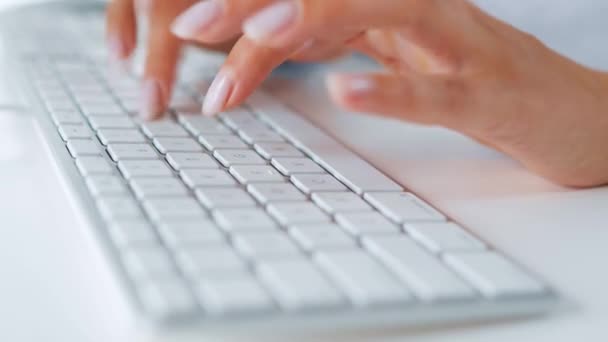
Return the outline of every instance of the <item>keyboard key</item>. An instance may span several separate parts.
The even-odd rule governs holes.
[[[103,217],[108,221],[115,221],[125,219],[138,219],[142,217],[141,211],[136,201],[129,196],[108,196],[106,197],[102,197],[98,199],[98,207]]]
[[[90,192],[93,196],[98,197],[104,195],[126,195],[128,191],[127,187],[119,176],[111,175],[93,175],[86,178],[86,182]]]
[[[317,224],[298,225],[289,229],[290,235],[305,249],[310,251],[317,250],[328,250],[346,248],[357,248],[357,243],[351,236],[344,232],[342,228],[334,223]]]
[[[58,126],[67,124],[70,125],[85,125],[86,123],[84,119],[78,110],[74,109],[75,110],[67,110],[51,112],[51,117],[55,125]]]
[[[312,200],[323,209],[329,213],[333,213],[355,211],[370,211],[372,210],[371,206],[358,196],[351,192],[323,192],[321,193],[314,193],[312,196]]]
[[[298,255],[301,253],[295,243],[289,239],[287,235],[279,231],[274,231],[270,232],[258,232],[246,234],[236,234],[233,238],[233,243],[236,249],[242,254],[250,258],[280,258]]]
[[[146,200],[143,204],[144,207],[149,216],[154,220],[158,222],[171,221],[175,219],[200,219],[208,217],[203,209],[193,198],[185,197],[179,198],[153,199]]]
[[[166,119],[165,120],[152,122],[144,122],[141,126],[143,132],[147,137],[151,139],[161,137],[187,137],[189,136],[185,129],[178,124],[170,120]]]
[[[242,208],[237,209],[222,209],[214,211],[213,214],[219,225],[224,229],[228,231],[254,231],[275,230],[277,226],[268,214],[261,209],[257,208],[252,208],[248,209]]]
[[[242,140],[235,136],[231,135],[221,135],[217,136],[209,135],[204,135],[199,137],[199,142],[207,149],[211,151],[218,149],[248,149],[248,145],[243,142]]]
[[[306,196],[297,189],[294,185],[287,183],[256,183],[248,185],[247,190],[259,201],[265,204],[272,202],[303,201],[306,200]]]
[[[404,235],[387,235],[383,236],[363,237],[363,245],[391,269],[421,298],[425,300],[454,300],[469,299],[475,295],[472,288],[463,281],[437,258],[427,252],[408,237]]]
[[[449,223],[418,223],[405,225],[406,230],[413,238],[433,252],[437,253],[455,251],[477,251],[485,249],[485,244],[466,231],[461,227],[454,223]]]
[[[180,248],[190,246],[197,246],[218,245],[224,243],[224,237],[223,235],[215,223],[208,219],[197,219],[190,221],[168,221],[161,224],[159,228],[160,233],[164,241],[173,248]]]
[[[98,104],[92,103],[81,103],[80,106],[84,115],[87,117],[96,116],[121,117],[126,115],[125,111],[117,104],[112,104],[102,103]]]
[[[525,295],[538,294],[544,292],[545,286],[540,282],[524,272],[520,268],[504,257],[494,252],[487,251],[483,252],[471,252],[459,254],[450,254],[445,257],[445,261],[449,265],[457,272],[473,284],[484,294],[489,297],[503,297]]]
[[[163,137],[159,138],[155,138],[153,142],[155,147],[163,154],[167,154],[169,152],[203,152],[203,147],[194,140],[190,138],[170,138]]]
[[[412,194],[403,192],[399,193],[393,192],[387,192],[383,193],[366,193],[364,198],[379,210],[395,221],[401,223],[415,221],[446,221],[445,216],[423,202]]]
[[[291,157],[293,158],[304,157],[304,154],[290,144],[281,142],[259,142],[254,145],[255,150],[264,158],[268,160],[279,157]]]
[[[206,208],[210,209],[229,208],[252,207],[256,207],[256,203],[254,200],[246,191],[239,188],[208,188],[200,189],[200,188],[196,190],[196,196]]]
[[[124,220],[112,224],[109,228],[110,234],[115,245],[124,249],[135,246],[154,246],[158,244],[158,240],[153,227],[150,223],[142,220]]]
[[[47,96],[47,99],[45,99],[45,105],[49,113],[72,112],[79,112],[77,107],[72,101],[69,97],[63,96],[58,96],[53,99]]]
[[[285,136],[293,143],[305,151],[324,168],[347,186],[358,193],[378,191],[402,191],[402,187],[387,177],[367,162],[324,133],[304,118],[266,96],[254,96],[248,100],[248,104],[263,120]]]
[[[97,134],[100,141],[105,145],[116,143],[145,143],[146,141],[145,137],[139,131],[132,129],[100,129]]]
[[[146,312],[156,317],[168,319],[171,318],[191,315],[199,310],[196,300],[186,285],[180,280],[175,279],[171,280],[164,279],[161,281],[157,281],[144,284],[138,290],[139,297]]]
[[[308,202],[295,202],[293,203],[274,203],[268,206],[269,213],[275,217],[280,223],[286,226],[291,225],[311,223],[317,223],[328,222],[330,221],[330,217],[312,203]]]
[[[392,304],[411,301],[411,294],[407,291],[405,287],[380,264],[361,250],[344,250],[346,251],[325,252],[318,254],[315,258],[336,283],[337,282],[346,293],[352,302],[360,306],[367,306],[379,304]]]
[[[221,163],[226,167],[229,167],[233,165],[264,165],[266,164],[265,160],[260,157],[256,152],[249,150],[228,150],[223,149],[219,150],[214,150],[213,156]]]
[[[376,212],[362,212],[358,213],[343,213],[336,215],[336,221],[348,231],[354,235],[378,234],[391,233],[395,233],[399,232],[399,228],[390,221],[380,214]]]
[[[153,177],[172,176],[172,173],[170,169],[163,161],[157,160],[124,160],[118,162],[118,167],[121,172],[125,178],[130,179],[136,177]]]
[[[223,170],[215,169],[185,169],[180,172],[181,177],[188,186],[192,188],[197,187],[207,187],[230,186],[236,185],[236,181],[227,173]]]
[[[130,184],[134,192],[139,199],[158,197],[185,196],[188,194],[187,188],[177,179],[173,177],[138,177],[131,180]]]
[[[287,176],[294,174],[301,173],[315,173],[326,174],[326,171],[321,168],[318,164],[307,158],[273,158],[272,161],[272,165],[276,167],[281,173]]]
[[[179,114],[178,117],[179,122],[192,134],[198,136],[202,135],[206,136],[213,135],[224,135],[231,134],[230,130],[215,118],[204,117],[198,113],[196,115],[188,114]]]
[[[107,116],[89,116],[89,122],[92,128],[96,131],[103,128],[110,129],[130,129],[136,126],[130,118],[121,116],[117,117]]]
[[[176,270],[168,253],[160,246],[139,246],[131,248],[124,253],[123,260],[128,273],[133,279],[141,281],[169,277],[175,274]]]
[[[236,252],[226,245],[208,245],[201,248],[191,246],[188,248],[183,248],[178,252],[177,259],[178,264],[183,271],[192,277],[208,276],[214,274],[231,274],[240,273],[245,270],[247,266],[245,262],[238,256]]]
[[[276,132],[267,127],[262,128],[258,127],[253,128],[246,126],[241,126],[238,132],[241,138],[250,144],[253,144],[257,142],[284,142],[285,140]]]
[[[262,280],[277,298],[281,306],[287,310],[302,310],[316,308],[331,308],[340,306],[344,304],[344,298],[330,282],[309,259],[293,259],[264,261],[259,268],[259,272],[262,276]]]
[[[232,277],[216,280],[209,279],[201,281],[198,290],[198,295],[204,309],[208,314],[215,315],[235,315],[249,313],[253,312],[257,313],[269,311],[273,309],[273,304],[270,298],[254,278],[250,276],[243,276],[239,277]]]
[[[336,191],[344,192],[348,190],[343,184],[336,180],[333,176],[326,174],[296,174],[291,177],[291,180],[299,189],[308,194],[315,192]]]
[[[73,158],[76,158],[84,156],[97,156],[101,154],[101,150],[97,142],[89,139],[73,139],[68,141],[67,146],[66,144],[68,150]]]
[[[191,153],[173,152],[169,152],[166,157],[166,158],[169,163],[175,170],[192,169],[218,169],[218,163],[210,156],[204,153]]]
[[[201,105],[193,98],[187,94],[176,94],[174,91],[174,95],[169,104],[170,108],[178,112],[196,113],[200,115],[200,109]]]
[[[87,157],[89,156],[76,159],[76,164],[81,174],[86,177],[87,176],[95,174],[109,174],[113,173],[114,169],[107,160],[102,157]]]
[[[245,109],[242,108],[238,109],[234,109],[228,112],[222,113],[218,116],[225,124],[234,129],[238,129],[242,127],[247,126],[254,127],[252,126],[263,127],[267,127],[251,113]]]
[[[284,182],[285,180],[283,176],[280,173],[270,166],[250,166],[232,166],[229,170],[232,175],[241,183],[246,184],[258,182],[260,183],[271,182]]]
[[[84,125],[70,125],[64,124],[60,125],[58,131],[62,139],[67,142],[72,139],[85,139],[89,138],[93,135],[91,129]]]
[[[110,144],[107,149],[109,156],[115,161],[133,159],[158,159],[158,155],[153,148],[146,144]]]

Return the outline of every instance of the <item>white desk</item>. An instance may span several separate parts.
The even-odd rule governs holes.
[[[574,307],[546,317],[497,323],[461,325],[431,329],[404,329],[364,334],[326,337],[332,341],[490,341],[497,342],[528,341],[608,341],[608,293],[608,275],[603,262],[608,259],[608,188],[572,192],[555,186],[531,174],[507,158],[455,134],[438,129],[421,128],[399,123],[390,127],[401,135],[386,134],[387,126],[376,119],[320,110],[320,103],[311,101],[306,108],[297,108],[313,121],[322,126],[408,187],[421,195],[492,243],[543,276],[573,302]],[[0,208],[0,222],[13,222],[11,226],[0,225],[0,304],[0,341],[60,341],[64,342],[101,341],[217,341],[217,336],[156,336],[142,333],[131,321],[95,242],[89,235],[80,218],[73,215],[70,205],[62,200],[37,203],[41,210],[35,213],[19,212],[19,202],[32,200],[24,193],[35,192],[61,193],[62,189],[54,170],[50,170],[45,178],[32,178],[33,173],[15,176],[10,166],[20,162],[19,156],[0,155],[0,190],[13,194],[14,202]],[[269,89],[289,103],[291,96],[316,96],[303,83],[287,87],[280,79],[268,84]],[[37,156],[30,168],[48,167],[48,160],[39,140],[33,132],[28,143],[15,148]],[[7,116],[0,109],[0,125],[31,125],[28,116],[21,119]],[[308,82],[316,82],[313,74]],[[387,135],[400,138],[388,140]],[[274,340],[266,336],[259,340]],[[17,180],[8,184],[5,179]],[[275,340],[288,340],[283,336]]]

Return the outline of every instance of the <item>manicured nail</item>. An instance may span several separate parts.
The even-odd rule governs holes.
[[[276,3],[260,11],[256,14],[245,21],[243,25],[243,32],[250,38],[255,41],[265,40],[277,34],[286,29],[292,24],[294,23],[298,13],[298,6],[294,0],[284,0]]]
[[[338,75],[330,75],[328,78],[328,84],[329,88],[332,93],[344,96],[355,96],[364,95],[372,91],[376,88],[376,83],[372,78],[362,75],[354,75],[350,76]]]
[[[140,115],[143,119],[147,120],[151,120],[157,117],[159,113],[161,113],[163,109],[162,90],[159,82],[155,80],[145,80],[142,86],[141,96],[140,101]]]
[[[123,39],[122,39],[117,35],[113,35],[108,38],[108,46],[109,56],[111,63],[118,63],[123,61],[126,57],[127,52],[126,45]]]
[[[212,83],[205,97],[202,110],[203,114],[209,116],[217,114],[223,110],[229,97],[234,85],[230,73],[221,70]]]
[[[297,55],[302,53],[310,49],[314,46],[315,42],[315,40],[313,37],[302,44],[294,53],[294,55]]]
[[[151,12],[152,5],[151,0],[136,0],[135,3],[135,7],[138,14],[139,14],[145,15]]]
[[[177,18],[172,25],[172,32],[182,38],[194,38],[202,31],[206,29],[217,19],[221,16],[223,9],[223,5],[222,0],[205,0],[193,6]]]

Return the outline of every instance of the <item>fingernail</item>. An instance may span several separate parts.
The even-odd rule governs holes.
[[[328,87],[331,93],[335,95],[352,97],[365,95],[373,91],[376,87],[375,81],[370,77],[359,75],[348,76],[342,75],[330,75],[327,80]]]
[[[212,83],[205,97],[202,110],[203,114],[209,116],[214,115],[222,111],[227,102],[233,87],[233,82],[231,77],[227,71],[220,71]]]
[[[151,0],[136,0],[135,3],[135,7],[138,14],[146,15],[147,14],[151,12],[152,5]]]
[[[162,110],[162,90],[159,82],[155,80],[145,80],[142,86],[141,96],[140,101],[141,101],[140,108],[140,115],[143,119],[147,120],[151,120],[157,117]]]
[[[315,39],[313,37],[302,44],[294,53],[294,55],[297,55],[308,50],[313,47],[315,43]]]
[[[205,0],[193,6],[177,18],[172,25],[172,32],[182,38],[192,38],[197,36],[202,31],[209,27],[215,20],[219,18],[223,10],[222,0]]]
[[[108,44],[109,56],[111,63],[117,63],[121,62],[125,59],[126,55],[126,45],[124,41],[120,37],[116,35],[112,35],[108,40]]]
[[[256,41],[267,39],[279,33],[287,28],[293,23],[294,23],[298,13],[298,6],[295,1],[289,0],[278,2],[260,11],[245,21],[243,27],[243,32],[250,38]]]

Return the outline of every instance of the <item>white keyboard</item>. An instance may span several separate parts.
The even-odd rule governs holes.
[[[557,300],[553,291],[542,281],[389,178],[316,127],[261,91],[241,107],[213,118],[200,115],[200,101],[215,69],[210,67],[202,80],[180,83],[165,120],[145,123],[137,117],[139,86],[136,76],[109,74],[100,59],[79,53],[29,53],[23,56],[24,72],[32,89],[32,106],[41,112],[41,124],[63,168],[118,272],[139,314],[159,324],[200,323],[275,322],[279,320],[306,323],[315,320],[323,324],[421,323],[544,312]]]

